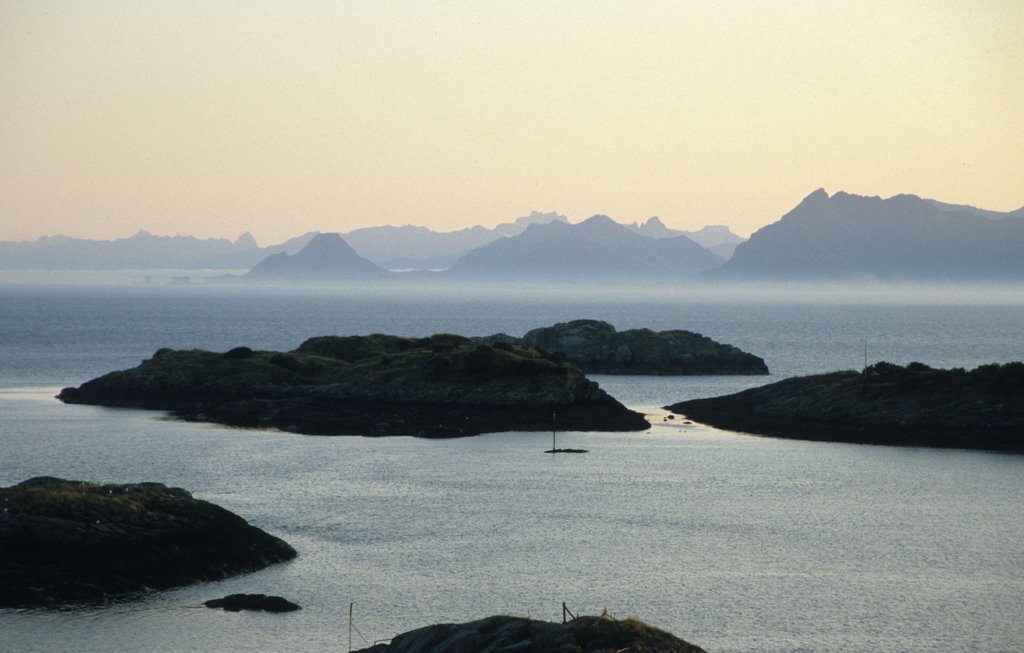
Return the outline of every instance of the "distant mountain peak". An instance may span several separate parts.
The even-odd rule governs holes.
[[[350,252],[355,253],[354,251],[342,237],[340,233],[335,232],[317,233],[311,238],[298,254],[309,256],[318,257],[326,255],[332,255],[341,252],[347,253]]]
[[[775,222],[758,230],[715,275],[721,277],[764,279],[840,279],[960,281],[1024,279],[1024,225],[1013,219],[1013,214],[944,203],[910,194],[898,194],[885,199],[878,196],[862,196],[839,191],[830,197],[820,188]]]
[[[339,233],[317,233],[299,252],[292,254],[281,252],[271,255],[253,267],[246,276],[252,279],[269,279],[307,281],[326,281],[361,278],[376,278],[384,275],[385,271],[368,260],[358,255]]]
[[[518,279],[530,278],[611,280],[644,279],[681,279],[688,275],[721,265],[723,258],[683,236],[660,239],[644,236],[600,213],[576,224],[551,223],[530,225],[522,234],[497,240],[466,254],[452,266],[449,273],[464,278]]]
[[[257,242],[250,232],[247,231],[237,237],[233,244],[237,249],[244,249],[259,247]]]
[[[829,195],[823,187],[817,189],[808,195],[803,199],[802,203],[806,202],[815,201],[826,200],[830,199]],[[846,194],[841,191],[837,194]]]
[[[652,216],[642,223],[635,223],[626,226],[631,230],[642,235],[654,238],[668,238],[683,235],[682,231],[669,228],[662,222],[658,216]]]
[[[568,223],[568,218],[556,212],[540,212],[533,209],[529,215],[517,218],[514,222],[514,224],[525,226],[531,224],[543,224],[556,221]]]
[[[579,223],[582,225],[610,225],[621,226],[608,216],[603,214],[596,214]]]

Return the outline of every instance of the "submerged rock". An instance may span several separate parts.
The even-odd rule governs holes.
[[[647,329],[635,329],[618,332],[612,325],[602,321],[582,319],[531,330],[521,339],[502,333],[477,339],[483,342],[517,344],[562,354],[587,373],[610,374],[665,375],[711,375],[742,374],[757,375],[770,373],[764,360],[730,345],[719,343],[700,334],[683,330],[673,330],[657,332]]]
[[[389,644],[380,644],[356,653],[473,653],[481,651],[500,653],[543,651],[554,653],[596,653],[610,651],[620,651],[672,653],[705,653],[702,649],[671,634],[632,618],[621,621],[608,618],[580,617],[564,624],[546,622],[511,616],[493,616],[481,620],[459,624],[438,624],[417,629],[394,637]]]
[[[281,613],[299,610],[300,606],[280,596],[270,596],[263,594],[232,594],[222,598],[205,601],[204,605],[209,608],[218,608],[227,611],[236,612],[244,610],[249,611],[263,611],[275,613]]]
[[[686,401],[665,407],[669,410],[716,427],[756,434],[799,439],[880,444],[961,448],[1024,452],[1024,362],[984,365],[971,371],[934,369],[917,362],[904,367],[882,362],[869,367],[860,373],[852,371],[793,378],[726,396]]]
[[[418,339],[376,334],[369,336],[311,338],[292,352],[254,351],[238,347],[224,354],[198,350],[161,350],[136,368],[107,374],[75,388],[65,388],[58,397],[65,402],[168,410],[186,419],[249,427],[275,428],[308,434],[411,435],[445,437],[513,430],[550,430],[556,417],[559,430],[628,431],[650,428],[645,419],[609,396],[562,356],[510,344],[484,345],[464,337],[446,334]]]
[[[193,498],[187,491],[155,483],[117,484],[102,485],[40,476],[0,491],[0,607],[44,606],[68,603],[104,601],[116,596],[224,578],[252,571],[296,557],[296,551],[285,542],[247,523],[240,517],[216,505]]]

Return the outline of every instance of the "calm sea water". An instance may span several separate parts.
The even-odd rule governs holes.
[[[976,298],[755,293],[733,296],[658,290],[621,293],[455,291],[436,295],[410,290],[290,293],[189,288],[39,287],[0,286],[0,485],[42,474],[106,482],[155,480],[187,488],[289,541],[301,552],[298,560],[238,578],[152,594],[110,606],[49,611],[0,611],[0,651],[345,651],[348,644],[348,605],[354,602],[357,647],[421,625],[504,612],[557,620],[563,600],[577,612],[640,616],[712,651],[1018,651],[1024,649],[1021,598],[1024,594],[1024,458],[999,454],[798,442],[747,436],[664,420],[657,405],[761,384],[764,377],[596,377],[600,384],[625,403],[648,411],[656,427],[646,434],[560,433],[559,444],[590,449],[585,456],[545,457],[551,434],[506,433],[459,440],[321,438],[181,423],[148,412],[63,405],[51,398],[60,387],[137,363],[161,346],[293,348],[310,335],[385,332],[405,335],[513,333],[579,316],[606,319],[618,327],[687,328],[764,356],[776,377],[861,366],[867,341],[869,359],[969,367],[988,362],[1024,359],[1024,303],[1004,295],[995,304]],[[200,608],[201,601],[238,591],[282,594],[304,606],[289,615],[232,614]]]

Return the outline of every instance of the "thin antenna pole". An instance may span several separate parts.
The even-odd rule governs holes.
[[[868,365],[868,350],[867,341],[865,338],[864,343],[864,370],[865,372]]]
[[[556,423],[557,413],[553,411],[552,418],[552,451],[554,452],[556,449]]]
[[[353,610],[354,602],[350,602],[349,615],[348,643],[348,651],[351,653],[352,649],[352,640],[353,618]]]

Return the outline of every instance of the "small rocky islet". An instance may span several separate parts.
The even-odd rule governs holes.
[[[598,387],[562,355],[508,343],[483,344],[461,336],[441,333],[424,339],[375,334],[368,336],[330,336],[311,338],[291,352],[255,351],[242,346],[221,354],[202,350],[161,350],[136,368],[113,372],[59,393],[63,402],[167,410],[184,419],[322,435],[413,435],[425,437],[452,437],[513,430],[551,430],[635,431],[650,428],[642,414],[629,410]]]
[[[470,622],[457,624],[451,623],[431,625],[401,634],[384,643],[360,650],[355,653],[474,653],[480,651],[499,653],[518,653],[528,651],[549,651],[553,653],[604,653],[610,651],[641,653],[645,652],[674,653],[704,653],[703,649],[635,618],[620,620],[604,617],[581,616],[564,623],[552,623],[520,617],[498,615]]]
[[[765,361],[732,345],[719,343],[701,334],[685,330],[654,331],[649,329],[632,329],[620,331],[607,322],[590,319],[578,319],[528,331],[521,339],[502,333],[474,339],[488,344],[507,343],[562,354],[587,374],[657,375],[768,375],[769,371]]]
[[[229,612],[252,611],[278,613],[290,612],[302,609],[299,605],[282,597],[263,594],[237,593],[218,599],[204,601],[204,606],[213,609],[221,609]]]
[[[691,400],[669,405],[666,409],[714,427],[760,435],[820,441],[993,450],[1024,453],[1024,363],[989,364],[973,369],[935,369],[918,362],[903,366],[880,361],[860,372],[852,371],[797,377],[725,396]]]
[[[218,580],[296,558],[297,552],[284,541],[247,523],[244,519],[219,506],[194,498],[186,490],[155,483],[99,484],[39,476],[0,490],[0,607],[42,607],[101,602],[154,589],[163,589],[204,581]]]

